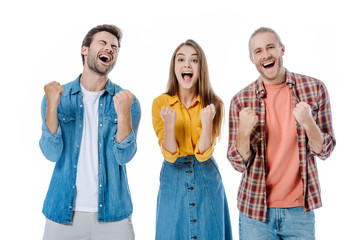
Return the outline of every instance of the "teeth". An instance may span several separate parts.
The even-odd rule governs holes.
[[[105,55],[101,55],[99,56],[105,58],[109,60],[111,58],[109,56]]]
[[[275,62],[270,62],[263,65],[265,67],[274,63]]]

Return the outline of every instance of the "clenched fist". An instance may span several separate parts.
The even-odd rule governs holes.
[[[44,86],[44,91],[46,96],[47,102],[49,108],[56,109],[60,102],[60,96],[63,92],[64,90],[60,83],[54,81],[49,83]]]
[[[162,106],[160,113],[162,119],[165,125],[175,127],[176,119],[176,111],[171,108],[167,106]]]
[[[216,110],[214,104],[209,104],[209,105],[202,109],[201,109],[200,113],[200,117],[202,125],[203,126],[209,126],[211,125],[213,120],[216,113]]]
[[[256,125],[258,122],[258,116],[248,107],[243,109],[242,109],[239,115],[239,125],[238,129],[239,133],[244,136],[248,136],[250,135],[252,130]]]
[[[300,125],[304,127],[306,125],[310,125],[314,120],[312,117],[311,110],[310,106],[305,102],[299,102],[293,110],[293,115],[294,113],[295,118]]]
[[[123,90],[119,92],[113,97],[114,105],[115,110],[118,116],[122,116],[126,115],[130,113],[131,106],[133,102],[134,98],[133,94],[129,91],[127,90]]]

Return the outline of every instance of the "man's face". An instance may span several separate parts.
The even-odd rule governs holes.
[[[93,40],[89,47],[83,46],[82,51],[85,61],[85,65],[91,70],[97,74],[103,76],[108,74],[112,70],[116,63],[118,52],[118,42],[116,37],[110,33],[105,31],[96,33],[93,37]]]
[[[273,33],[269,32],[256,34],[250,41],[250,59],[255,65],[257,69],[265,83],[270,84],[278,84],[284,81],[281,78],[285,72],[283,65],[283,61],[282,56],[284,55],[285,47],[280,45],[279,41]]]

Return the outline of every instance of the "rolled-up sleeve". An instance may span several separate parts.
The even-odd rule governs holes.
[[[330,101],[328,93],[325,85],[321,83],[320,86],[319,96],[318,101],[318,110],[317,115],[316,122],[322,133],[324,139],[322,151],[320,153],[316,153],[313,151],[311,151],[311,154],[318,156],[320,159],[325,160],[330,156],[336,145],[336,141],[333,129],[332,122],[332,118]]]
[[[45,121],[46,117],[46,113],[47,103],[46,97],[44,95],[42,102],[41,108],[42,122],[42,132],[41,137],[39,143],[40,148],[45,158],[52,162],[56,162],[60,159],[63,149],[62,131],[59,123],[56,133],[54,134],[51,133],[48,128]]]
[[[253,160],[255,155],[253,153],[248,159],[244,159],[240,154],[237,149],[236,144],[236,139],[238,130],[239,120],[239,114],[240,110],[237,107],[235,98],[233,98],[230,105],[229,116],[229,137],[228,144],[227,157],[234,169],[240,172],[244,172],[250,165]]]

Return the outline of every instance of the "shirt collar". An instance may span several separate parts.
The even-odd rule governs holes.
[[[80,82],[81,74],[80,74],[74,82],[73,86],[71,87],[70,92],[72,94],[76,94],[80,92],[81,90]],[[114,96],[115,89],[115,85],[113,84],[109,78],[108,77],[106,85],[104,90],[110,94],[110,95]]]
[[[176,95],[170,96],[169,103],[170,107],[171,106],[178,102],[181,103],[180,98],[179,100],[178,94],[174,94]],[[196,99],[194,103],[189,107],[191,107],[201,102],[200,95],[198,94]]]
[[[263,79],[262,81],[261,75],[256,82],[256,93],[262,98],[266,96],[266,90],[264,86]],[[286,80],[286,84],[289,88],[293,88],[295,84],[295,80],[293,74],[290,72],[285,68]]]

